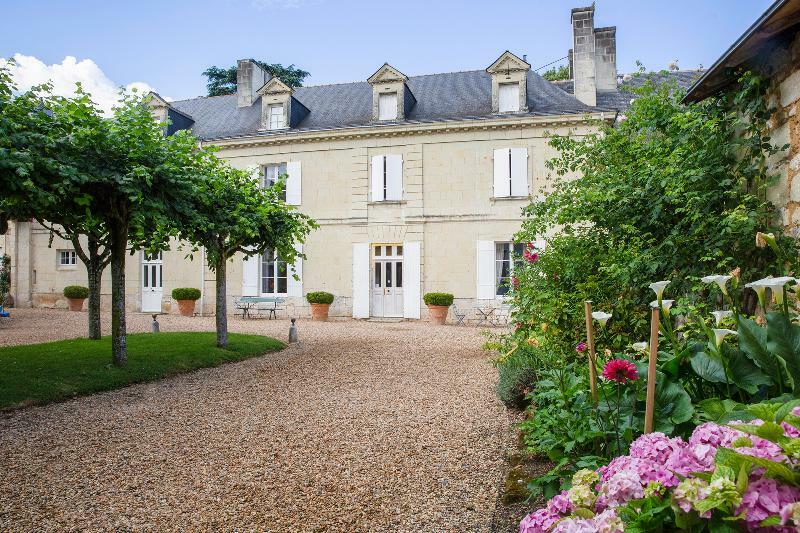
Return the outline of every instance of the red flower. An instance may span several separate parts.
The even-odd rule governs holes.
[[[511,283],[514,288],[516,288],[519,286],[519,282],[518,278],[515,277],[517,276],[512,276],[511,279]]]
[[[638,373],[636,367],[631,361],[620,359],[610,360],[603,368],[602,375],[607,379],[621,384],[638,379]]]
[[[534,263],[539,260],[539,256],[533,243],[534,242],[527,242],[526,248],[523,252],[523,259],[530,263]]]
[[[587,349],[587,345],[585,342],[581,341],[575,348],[576,352],[581,353],[582,353]]]

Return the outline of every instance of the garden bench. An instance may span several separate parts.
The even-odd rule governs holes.
[[[263,314],[267,314],[269,319],[277,318],[277,312],[285,309],[285,298],[277,297],[266,297],[244,296],[234,300],[234,305],[237,311],[237,316],[241,312],[242,318],[251,318]]]

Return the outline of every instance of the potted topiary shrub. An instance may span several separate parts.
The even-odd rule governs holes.
[[[442,325],[445,324],[449,309],[453,302],[454,298],[453,294],[445,293],[433,292],[424,294],[424,303],[428,306],[429,314],[429,321],[434,324]]]
[[[180,315],[190,317],[194,315],[195,307],[195,303],[201,296],[201,290],[194,288],[176,288],[172,290],[172,298],[177,301],[179,309]]]
[[[67,298],[70,311],[82,311],[84,300],[89,296],[89,290],[87,287],[79,286],[66,286],[63,291],[63,295]]]
[[[317,321],[328,321],[329,308],[334,299],[334,295],[330,293],[322,291],[317,292],[309,292],[306,296],[307,301],[310,303],[311,307],[312,320]]]

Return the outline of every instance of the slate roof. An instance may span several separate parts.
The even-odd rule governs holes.
[[[503,117],[491,111],[491,75],[483,70],[414,76],[409,78],[407,84],[417,101],[408,118],[387,124],[415,124],[461,120],[482,120]],[[360,127],[380,127],[388,122],[375,123],[372,119],[372,86],[364,81],[351,83],[302,87],[296,88],[292,96],[311,111],[291,132],[298,132]],[[170,102],[173,108],[193,118],[193,133],[203,140],[210,140],[258,135],[269,136],[287,134],[287,129],[276,132],[260,131],[261,107],[259,99],[250,107],[237,108],[237,95],[213,96]],[[599,93],[597,107],[586,106],[573,96],[571,82],[549,82],[534,72],[527,72],[528,116],[570,115],[604,111],[614,112],[626,109],[631,95],[623,92]]]

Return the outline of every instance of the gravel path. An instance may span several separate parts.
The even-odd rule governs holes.
[[[0,414],[0,530],[129,529],[168,530],[203,529],[297,531],[488,531],[495,504],[505,449],[511,446],[510,418],[494,396],[495,372],[481,348],[483,339],[478,328],[432,327],[424,323],[380,323],[347,320],[324,323],[300,322],[301,343],[276,354],[48,406]],[[84,334],[87,315],[55,310],[13,310],[13,321],[0,322],[0,345],[73,337]],[[288,331],[288,321],[230,319],[231,331],[264,333],[284,340]],[[162,331],[213,329],[213,318],[160,317]],[[149,316],[130,314],[129,331],[149,331]]]

